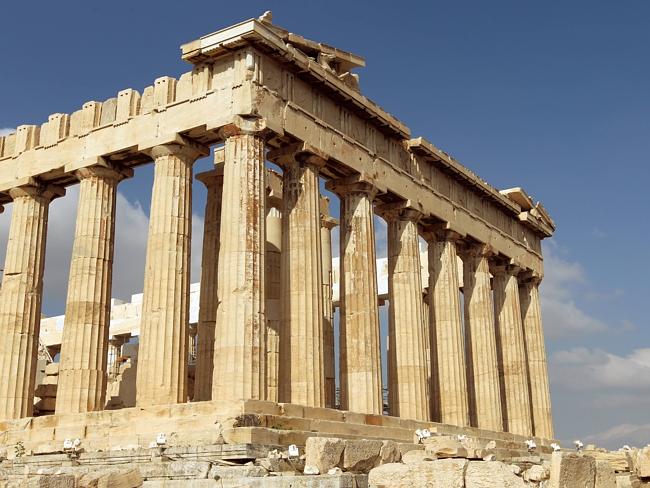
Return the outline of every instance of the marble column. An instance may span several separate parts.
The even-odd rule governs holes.
[[[198,157],[208,155],[207,151],[192,145],[169,144],[154,147],[150,152],[155,164],[151,204],[144,282],[137,375],[137,406],[182,403],[187,400],[188,333],[192,202],[192,166]]]
[[[13,206],[0,299],[0,369],[3,378],[0,382],[0,419],[12,419],[32,416],[36,373],[36,366],[40,325],[45,251],[49,205],[52,198],[65,194],[61,188],[30,185],[12,189],[9,193],[13,200]]]
[[[519,288],[524,332],[528,359],[529,381],[534,436],[553,440],[554,434],[552,418],[548,376],[547,358],[546,354],[539,296],[539,285],[542,279],[536,275],[526,278]]]
[[[280,401],[316,407],[325,407],[325,381],[323,355],[323,316],[321,227],[320,220],[319,168],[325,163],[324,159],[304,153],[294,153],[275,159],[283,167],[282,248],[281,272],[282,320],[280,331]]]
[[[323,313],[324,317],[323,330],[323,343],[325,386],[325,406],[329,408],[336,408],[336,402],[335,352],[334,341],[334,310],[332,300],[333,295],[332,284],[332,252],[331,235],[332,229],[338,225],[338,220],[329,216],[328,205],[329,200],[326,198],[321,198],[321,239],[323,270]]]
[[[514,266],[492,266],[496,328],[497,332],[497,347],[499,362],[499,372],[501,384],[502,405],[505,430],[512,433],[527,436],[532,435],[532,428],[526,354],[519,295],[519,290],[517,278],[518,268]]]
[[[264,138],[257,132],[234,132],[225,141],[225,158],[219,257],[217,322],[216,323],[212,398],[225,400],[266,399],[266,362],[265,271],[265,243],[266,203]]]
[[[465,335],[468,381],[472,425],[479,428],[494,431],[503,431],[503,425],[495,329],[494,311],[489,264],[491,253],[488,246],[477,244],[467,248],[462,252],[463,264],[463,282],[465,325]]]
[[[432,405],[432,420],[459,426],[470,426],[465,353],[460,298],[456,243],[460,236],[450,231],[439,231],[425,234],[428,244],[430,316],[431,324],[431,335],[430,344],[432,355],[432,382],[430,390],[430,397]]]
[[[426,348],[424,333],[421,269],[419,246],[418,221],[421,216],[419,212],[406,208],[382,210],[381,213],[388,225],[388,271],[389,313],[389,354],[388,358],[391,383],[389,387],[389,410],[391,415],[417,420],[429,421],[430,405],[428,400]]]
[[[375,189],[367,182],[328,182],[328,188],[337,193],[340,198],[340,248],[341,264],[340,283],[340,385],[341,408],[355,412],[373,414],[383,414],[379,318],[377,292],[375,238],[372,205]]]
[[[76,413],[103,410],[106,396],[108,345],[110,321],[116,197],[118,182],[127,176],[132,176],[133,170],[121,171],[108,167],[97,166],[79,169],[76,174],[80,182],[75,234],[70,268],[64,326],[62,337],[58,384],[55,410],[57,414]]]
[[[215,169],[197,174],[196,179],[200,181],[206,186],[207,194],[205,209],[201,272],[201,279],[199,303],[199,314],[197,328],[198,335],[194,390],[194,401],[201,401],[210,400],[212,396],[214,344],[217,307],[217,288],[218,256],[219,250],[223,176],[223,164],[218,164]]]
[[[266,271],[265,275],[266,283],[267,355],[267,400],[277,402],[279,401],[279,374],[280,342],[280,331],[282,315],[281,290],[281,264],[282,242],[282,212],[275,206],[270,205],[275,200],[267,199],[266,234]],[[281,201],[273,204],[281,205]]]

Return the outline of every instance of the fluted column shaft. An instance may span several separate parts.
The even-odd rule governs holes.
[[[378,302],[377,297],[376,258],[372,200],[374,195],[374,189],[367,183],[329,185],[341,198],[340,204],[341,224],[340,229],[341,263],[340,296],[340,388],[342,409],[361,413],[382,414],[383,409]]]
[[[334,322],[333,317],[334,313],[332,301],[333,294],[332,285],[332,255],[331,232],[334,227],[338,224],[337,220],[323,213],[321,221],[321,239],[323,270],[323,313],[324,317],[323,332],[323,347],[325,383],[325,406],[329,408],[335,408],[336,404],[335,352],[334,341]]]
[[[49,204],[55,194],[52,189],[39,186],[26,186],[10,190],[13,206],[0,299],[0,373],[2,377],[0,384],[0,419],[12,419],[32,416],[33,404],[40,325],[45,251]]]
[[[198,174],[195,178],[204,183],[207,189],[207,196],[205,208],[199,305],[199,314],[197,328],[197,354],[195,371],[194,400],[199,401],[210,400],[212,395],[214,344],[217,307],[217,285],[218,259],[220,236],[221,205],[223,178],[223,164],[219,164],[217,169]]]
[[[422,291],[418,225],[419,213],[407,209],[403,210],[383,212],[388,224],[388,268],[389,314],[389,364],[391,383],[389,387],[389,412],[394,416],[424,421],[429,420],[430,406],[427,393],[427,379],[426,342],[424,336]]]
[[[431,395],[433,420],[453,425],[466,426],[470,424],[467,386],[466,365],[461,314],[458,268],[457,264],[456,235],[450,232],[438,232],[434,235],[426,234],[429,245],[429,286],[431,329],[432,373]]]
[[[509,432],[521,435],[532,435],[532,428],[526,354],[519,295],[519,289],[516,275],[517,269],[510,266],[496,266],[492,269],[494,277],[493,284],[495,313],[497,336],[497,348],[499,360],[499,372],[501,383],[502,404],[504,421],[504,428]]]
[[[266,220],[266,270],[265,274],[266,286],[266,302],[267,338],[266,342],[267,352],[267,401],[279,402],[280,331],[282,315],[281,271],[282,235],[282,213],[278,208],[268,205]]]
[[[80,188],[74,241],[69,276],[64,328],[62,338],[56,406],[56,414],[90,412],[104,409],[106,393],[108,348],[115,223],[116,187],[125,174],[107,167],[93,167],[77,170],[76,175],[80,180]]]
[[[225,159],[219,257],[217,321],[215,335],[214,368],[212,398],[229,400],[250,399],[264,399],[266,395],[266,365],[265,268],[265,228],[266,204],[264,139],[258,133],[239,133],[227,137],[225,145]]]
[[[323,352],[323,328],[322,257],[320,230],[320,202],[318,172],[318,158],[298,161],[291,157],[283,161],[283,217],[281,282],[283,321],[280,330],[280,400],[286,402],[321,407],[325,406],[325,396]]]
[[[482,429],[497,431],[503,431],[503,425],[495,329],[494,312],[489,265],[489,249],[484,246],[474,246],[463,252],[463,280],[466,352],[470,406],[472,425]]]
[[[548,375],[547,359],[545,347],[539,296],[539,279],[532,278],[524,282],[520,287],[520,301],[528,360],[529,380],[534,435],[551,440],[554,436]]]
[[[151,152],[155,165],[151,205],[144,284],[137,375],[137,406],[180,403],[187,401],[187,376],[191,227],[192,165],[201,154],[195,147],[176,145],[167,145],[154,147]]]

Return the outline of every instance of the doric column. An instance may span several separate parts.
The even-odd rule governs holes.
[[[489,265],[490,250],[488,246],[478,244],[464,249],[462,253],[463,263],[463,282],[465,325],[465,337],[470,408],[472,425],[482,429],[502,432],[503,426],[495,329],[494,312]]]
[[[371,184],[364,182],[349,182],[344,180],[339,182],[328,182],[328,188],[339,194],[341,219],[340,230],[340,344],[340,392],[342,409],[361,413],[382,414],[383,408],[381,368],[379,319],[377,289],[375,240],[372,202],[376,191]]]
[[[133,171],[120,171],[107,167],[97,166],[77,170],[76,175],[80,182],[78,206],[65,313],[65,321],[62,338],[56,406],[56,414],[76,413],[103,410],[105,402],[107,377],[108,342],[110,322],[110,302],[111,296],[117,183],[127,176],[132,176]]]
[[[518,268],[514,266],[492,266],[494,301],[497,336],[497,347],[499,362],[499,372],[501,383],[502,405],[504,421],[504,428],[511,433],[528,436],[532,434],[532,428],[526,354],[519,297],[519,289],[517,279]]]
[[[389,311],[389,354],[388,359],[391,382],[389,386],[389,410],[391,415],[422,421],[429,420],[430,406],[428,399],[426,348],[426,343],[424,335],[421,272],[419,245],[418,222],[421,214],[412,208],[397,208],[390,204],[381,209],[380,214],[388,223],[388,289],[390,306]]]
[[[431,335],[430,344],[432,356],[432,380],[430,396],[432,403],[432,420],[454,425],[466,426],[470,424],[467,386],[466,365],[462,325],[456,243],[459,236],[452,231],[425,232],[425,237],[428,242],[430,317],[431,321]]]
[[[329,215],[329,201],[325,196],[321,200],[321,239],[323,270],[323,308],[324,322],[323,326],[325,390],[325,406],[329,408],[336,408],[336,402],[335,352],[334,341],[334,322],[333,318],[334,312],[332,300],[332,252],[331,235],[332,229],[338,225],[338,220]]]
[[[279,367],[280,401],[319,407],[325,406],[325,396],[323,352],[323,331],[322,258],[320,224],[319,168],[326,162],[323,158],[301,151],[303,145],[285,147],[269,153],[268,158],[283,167],[282,245],[281,276],[282,320],[280,331],[280,362]]]
[[[266,203],[264,138],[260,132],[239,131],[234,128],[225,140],[225,160],[222,204],[221,239],[219,257],[217,321],[216,325],[212,398],[230,400],[266,398],[266,362],[265,271],[265,229]]]
[[[217,307],[217,280],[222,196],[223,174],[223,164],[218,164],[214,170],[207,171],[196,175],[196,179],[200,181],[206,186],[207,196],[205,208],[199,305],[199,314],[197,328],[197,354],[195,370],[194,401],[201,401],[210,400],[212,396],[213,365],[215,330]]]
[[[197,158],[208,154],[194,145],[169,144],[154,147],[150,152],[155,165],[151,204],[144,283],[137,374],[137,406],[180,403],[187,401],[187,376],[191,224],[192,166]]]
[[[119,362],[119,358],[121,355],[121,350],[122,346],[126,343],[128,339],[123,336],[110,337],[108,343],[108,378],[109,382],[113,380],[118,376],[120,363]]]
[[[522,313],[525,340],[528,359],[529,381],[534,435],[548,439],[552,439],[554,435],[549,387],[547,362],[539,296],[539,285],[541,281],[540,276],[527,276],[520,286],[520,302]]]
[[[282,212],[277,206],[281,206],[281,198],[267,197],[266,236],[266,268],[265,277],[266,283],[267,355],[267,401],[279,402],[279,375],[280,353],[280,331],[282,315],[281,290],[281,263],[282,241]]]
[[[0,384],[0,419],[10,419],[26,417],[32,415],[36,372],[36,366],[40,326],[44,263],[49,203],[53,198],[64,194],[63,189],[36,185],[11,189],[9,193],[13,200],[13,206],[0,299],[0,370],[2,377]]]

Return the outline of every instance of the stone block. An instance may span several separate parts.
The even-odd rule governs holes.
[[[423,442],[426,451],[438,458],[466,458],[468,455],[467,449],[463,447],[461,443],[452,437],[446,436],[433,436],[424,440]]]
[[[209,479],[222,480],[234,480],[246,477],[263,477],[268,475],[268,472],[263,466],[250,465],[238,466],[226,466],[214,465],[210,470],[208,476]]]
[[[644,448],[637,451],[635,455],[634,464],[634,468],[636,475],[640,478],[650,478],[650,445]]]
[[[376,440],[349,440],[345,442],[345,448],[343,452],[343,465],[339,466],[345,471],[349,471],[362,473],[366,473],[379,464],[380,454],[382,446],[382,441]]]
[[[504,488],[525,488],[526,484],[523,479],[517,476],[509,465],[497,461],[493,462],[475,461],[471,461],[468,465],[465,474],[465,488],[491,488],[495,487]]]
[[[463,459],[445,459],[414,464],[404,464],[398,463],[382,465],[371,470],[368,476],[368,488],[412,488],[416,487],[439,488],[464,488],[464,474],[468,461]]]
[[[102,470],[96,471],[83,475],[79,481],[78,488],[137,488],[143,486],[143,479],[139,469],[111,469],[109,470]]]
[[[411,450],[402,455],[402,462],[406,464],[418,464],[427,461],[435,461],[437,458],[432,454],[424,450]]]
[[[49,384],[39,384],[35,390],[35,396],[40,398],[49,397],[56,397],[57,391],[57,385]]]
[[[59,364],[58,362],[56,363],[49,363],[45,366],[45,370],[44,371],[46,376],[57,376],[59,373]]]
[[[525,481],[529,481],[538,482],[548,479],[550,475],[550,471],[547,465],[533,465],[523,473],[523,477]]]
[[[77,488],[75,475],[42,475],[31,479],[24,485],[28,488]]]
[[[309,437],[306,441],[305,452],[306,456],[305,463],[306,468],[308,467],[317,469],[319,474],[326,474],[329,469],[340,466],[342,457],[345,447],[345,440],[338,438],[314,437]]]
[[[596,460],[596,469],[595,488],[616,488],[616,477],[614,469],[608,461],[602,461]]]
[[[183,460],[160,463],[150,463],[142,464],[139,468],[143,477],[147,479],[161,478],[166,479],[203,479],[207,478],[211,468],[211,464],[205,461]]]
[[[594,488],[596,475],[596,461],[593,457],[587,456],[577,453],[572,453],[554,452],[551,461],[550,476],[548,484],[548,488]]]
[[[399,462],[401,458],[401,454],[399,446],[396,442],[389,440],[385,440],[382,442],[382,446],[380,450],[380,458],[379,463],[382,464],[394,463]]]

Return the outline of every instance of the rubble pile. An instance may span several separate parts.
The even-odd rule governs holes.
[[[590,446],[578,451],[558,450],[514,443],[481,440],[460,435],[434,435],[427,437],[416,436],[411,444],[387,440],[348,439],[332,437],[308,437],[305,446],[291,446],[287,449],[267,449],[252,459],[217,459],[210,456],[210,448],[177,450],[152,445],[149,449],[112,451],[91,462],[73,450],[64,451],[57,457],[49,456],[28,460],[20,453],[0,452],[0,488],[35,487],[80,488],[105,487],[132,488],[144,487],[249,488],[413,488],[417,487],[440,488],[639,488],[650,487],[650,446],[640,449],[624,449],[612,452]]]

